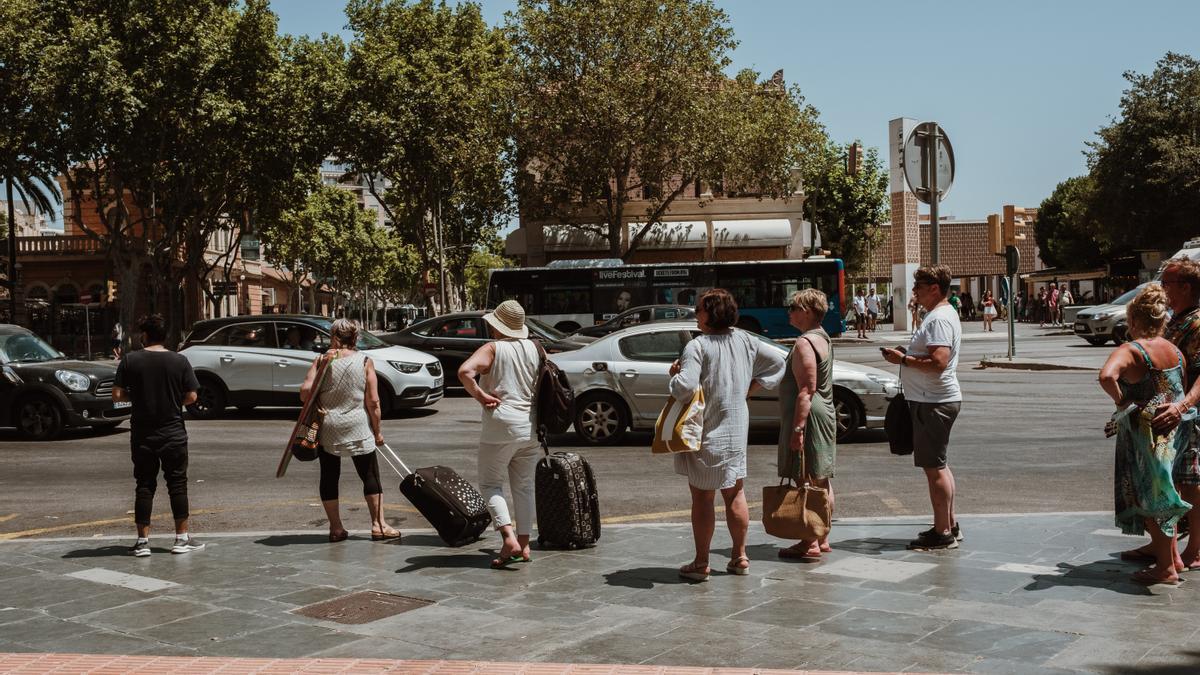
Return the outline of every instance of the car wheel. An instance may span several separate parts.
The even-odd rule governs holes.
[[[1085,338],[1088,343],[1094,346],[1103,346],[1108,342],[1108,338]]]
[[[25,440],[42,441],[52,440],[60,434],[64,426],[64,413],[57,403],[46,396],[38,395],[25,398],[17,403],[14,416],[19,433]]]
[[[1128,341],[1128,337],[1127,328],[1124,326],[1118,326],[1113,329],[1112,338],[1115,344],[1122,344]]]
[[[862,424],[860,403],[854,394],[841,388],[835,388],[833,397],[836,425],[837,442],[845,442]]]
[[[385,418],[393,412],[395,403],[395,395],[390,385],[380,378],[377,385],[377,392],[379,400],[381,418]]]
[[[223,386],[212,377],[206,376],[198,379],[199,383],[196,402],[187,407],[188,411],[194,418],[204,420],[215,419],[223,415],[227,405],[227,397]]]
[[[623,439],[630,422],[630,415],[623,401],[613,394],[595,394],[576,402],[576,412],[574,424],[577,433],[586,443],[594,445],[613,445]]]

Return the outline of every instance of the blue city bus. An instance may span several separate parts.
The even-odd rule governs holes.
[[[817,287],[829,297],[829,309],[822,325],[830,335],[840,335],[844,330],[844,265],[841,259],[815,257],[804,260],[635,264],[621,264],[619,260],[591,261],[566,261],[546,267],[494,269],[490,271],[487,306],[492,307],[507,299],[517,299],[530,315],[565,332],[573,332],[585,326],[602,323],[628,308],[652,304],[674,304],[693,306],[700,293],[715,287],[725,288],[733,294],[739,306],[739,327],[773,338],[794,337],[799,333],[788,323],[787,306],[793,291]]]

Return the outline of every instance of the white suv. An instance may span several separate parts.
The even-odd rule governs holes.
[[[195,370],[200,386],[197,402],[188,408],[192,415],[203,420],[219,417],[230,404],[246,411],[258,406],[300,406],[299,390],[314,359],[329,348],[330,318],[305,315],[249,315],[199,321],[192,328],[180,350]],[[360,331],[357,347],[375,362],[382,411],[431,405],[444,395],[444,377],[441,365],[435,357],[410,348],[388,345],[367,331]]]

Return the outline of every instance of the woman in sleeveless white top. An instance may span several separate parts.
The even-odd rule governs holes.
[[[483,406],[478,463],[480,491],[487,503],[494,527],[502,536],[502,546],[491,566],[498,568],[514,563],[530,560],[529,540],[535,513],[534,490],[534,475],[541,453],[533,421],[534,412],[533,399],[536,376],[540,365],[540,354],[533,342],[527,339],[528,331],[524,324],[524,310],[516,301],[504,301],[484,318],[496,339],[479,348],[459,369],[458,376],[467,392]],[[511,489],[515,521],[510,515],[503,491],[506,475]]]
[[[320,397],[318,404],[325,414],[319,430],[320,495],[329,523],[329,538],[331,542],[342,541],[350,536],[340,518],[338,487],[340,476],[341,457],[350,457],[363,483],[363,492],[371,518],[373,540],[399,539],[400,533],[384,521],[382,509],[382,487],[375,448],[385,443],[380,429],[381,421],[376,375],[372,361],[355,348],[358,329],[354,322],[343,319],[333,322],[331,348],[324,356],[315,360],[301,389],[301,398],[304,402],[315,393]],[[318,364],[326,358],[330,361],[319,391],[313,392]]]

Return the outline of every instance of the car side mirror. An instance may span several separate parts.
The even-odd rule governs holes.
[[[605,372],[608,370],[607,363],[603,362],[594,362],[590,365],[595,372]]]

